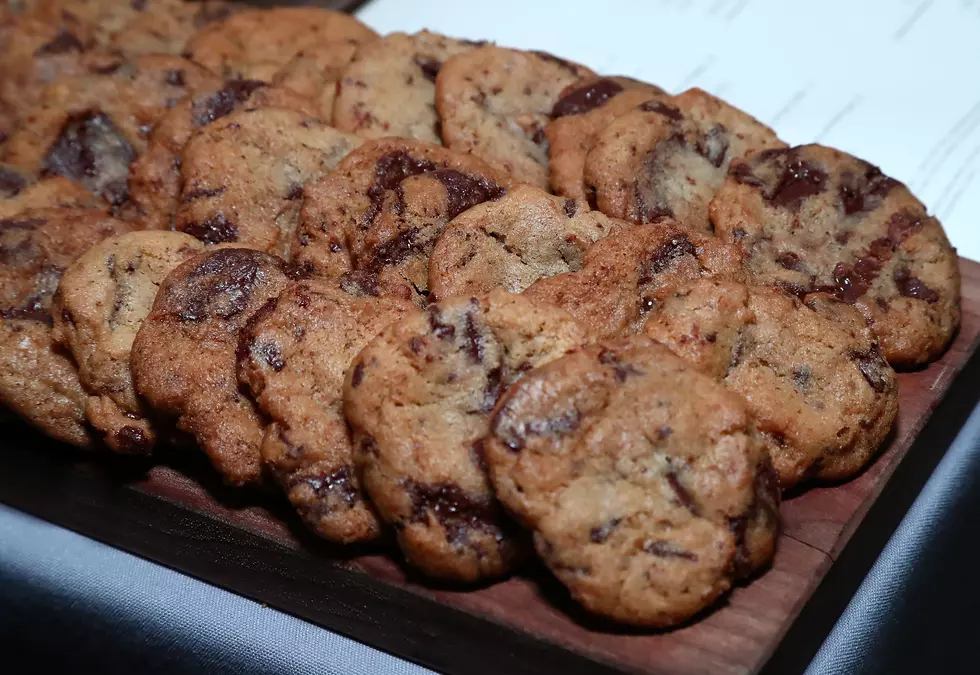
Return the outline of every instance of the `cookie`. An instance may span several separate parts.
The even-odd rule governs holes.
[[[439,72],[436,84],[436,105],[441,122],[442,139],[451,149],[474,154],[514,176],[517,180],[544,188],[548,187],[548,147],[544,129],[563,88],[593,73],[589,69],[542,52],[530,52],[490,46],[482,46],[459,54],[447,61]]]
[[[839,480],[853,476],[867,464],[889,432],[898,412],[898,390],[895,372],[888,366],[862,316],[857,310],[826,295],[811,295],[807,304],[777,288],[701,279],[681,288],[663,300],[647,322],[644,332],[745,398],[769,451],[783,490],[811,477]]]
[[[332,173],[305,188],[303,205],[293,251],[295,264],[309,273],[331,278],[341,277],[348,292],[369,295],[395,295],[414,299],[421,304],[428,293],[428,268],[431,249],[446,223],[474,205],[500,198],[512,184],[510,178],[476,158],[422,142],[397,139],[383,139],[367,142],[349,155]]]
[[[141,5],[142,9],[137,12],[107,39],[110,49],[129,56],[157,53],[181,55],[189,39],[198,31],[211,23],[225,18],[246,5],[220,0],[167,0],[148,3],[144,0],[136,0],[130,5]]]
[[[652,100],[668,101],[670,97],[657,86],[621,77],[592,77],[565,88],[552,110],[553,120],[545,126],[550,166],[549,184],[556,194],[583,200],[593,196],[584,183],[584,168],[587,155],[595,144],[597,136],[617,117],[633,110],[642,103]]]
[[[429,262],[429,280],[430,300],[462,295],[481,295],[499,286],[512,293],[519,293],[539,279],[580,270],[585,250],[595,241],[616,230],[616,223],[599,212],[590,210],[585,202],[553,196],[534,186],[519,185],[500,199],[475,206],[456,217],[446,227],[435,243]]]
[[[497,504],[486,476],[482,441],[488,430],[489,414],[501,393],[525,371],[545,363],[584,341],[584,331],[563,311],[499,290],[481,298],[453,298],[429,307],[385,328],[355,359],[347,375],[344,393],[345,412],[354,434],[355,455],[366,490],[382,519],[394,528],[407,561],[432,577],[467,582],[498,577],[512,569],[520,558],[523,541]]]
[[[184,261],[203,251],[203,245],[193,237],[177,232],[141,231],[108,238],[89,249],[65,270],[54,300],[54,338],[71,353],[78,368],[81,385],[88,394],[85,411],[88,421],[104,438],[105,444],[114,451],[124,453],[147,453],[153,448],[157,435],[144,403],[138,399],[133,388],[130,367],[130,353],[137,331],[150,310],[158,288],[168,273]]]
[[[436,78],[444,62],[454,55],[472,48],[474,44],[425,31],[414,34],[393,33],[359,48],[353,61],[340,80],[333,116],[334,124],[340,129],[369,138],[398,136],[437,144],[441,143],[439,120],[435,107]]]
[[[350,15],[314,7],[276,7],[242,11],[207,25],[188,41],[185,52],[189,58],[226,79],[255,79],[265,81],[271,80],[277,71],[300,51],[317,47],[330,42],[350,42],[364,43],[377,39],[376,33]]]
[[[253,316],[241,334],[238,352],[239,380],[249,388],[262,412],[270,419],[261,447],[263,461],[308,526],[317,534],[337,543],[375,540],[381,533],[381,524],[361,490],[359,477],[354,468],[351,436],[343,413],[342,390],[345,374],[352,360],[384,327],[415,310],[411,302],[393,298],[352,298],[333,284],[301,280],[290,286]]]
[[[180,173],[181,193],[174,226],[208,244],[235,242],[239,245],[275,253],[287,258],[295,231],[305,184],[318,178],[335,168],[346,155],[362,142],[358,137],[339,131],[298,111],[279,108],[262,108],[236,112],[203,128],[190,139],[182,151]]]
[[[216,82],[196,95],[181,100],[156,123],[150,135],[147,149],[131,164],[128,184],[130,201],[127,205],[133,212],[131,217],[140,219],[147,228],[171,229],[179,202],[181,154],[190,137],[200,128],[237,110],[267,107],[291,108],[314,116],[316,107],[310,100],[290,89],[268,85],[256,80],[229,80],[222,83]]]
[[[722,242],[714,237],[683,228],[668,220],[655,224],[627,227],[597,242],[587,250],[580,270],[540,280],[531,285],[524,293],[532,298],[561,306],[588,328],[593,339],[598,340],[640,331],[648,313],[675,287],[702,277],[739,281],[745,279],[738,248]]]
[[[341,79],[353,58],[358,46],[357,42],[351,40],[330,42],[300,51],[277,72],[272,80],[272,85],[280,89],[292,91],[311,102],[312,114],[324,121],[336,125],[333,121],[333,110]]]
[[[168,275],[161,285],[149,314],[138,331],[131,350],[131,367],[135,390],[157,412],[175,417],[179,429],[191,433],[227,482],[236,486],[256,482],[261,478],[260,446],[264,430],[264,424],[254,404],[242,391],[238,382],[236,353],[240,331],[255,312],[284,289],[289,281],[283,260],[259,251],[237,248],[222,248],[199,255],[181,264]]]
[[[13,217],[0,220],[0,330],[0,402],[42,431],[59,440],[83,447],[91,446],[94,441],[85,422],[84,410],[86,397],[71,357],[54,343],[52,328],[52,299],[63,270],[76,258],[105,237],[130,231],[132,225],[107,216],[103,210],[50,208],[24,211]]]
[[[877,167],[839,151],[819,145],[762,152],[733,163],[727,179],[711,207],[711,219],[719,236],[742,247],[749,279],[756,283],[778,285],[800,297],[812,292],[827,292],[858,308],[870,323],[886,359],[897,367],[915,366],[939,358],[960,323],[960,279],[957,257],[940,224],[903,184],[882,174]]]
[[[586,158],[584,176],[587,189],[595,192],[595,203],[605,214],[639,224],[656,222],[664,218],[672,218],[688,228],[711,232],[707,205],[725,180],[729,162],[751,151],[785,146],[770,129],[747,114],[699,89],[689,89],[667,102],[652,100],[617,118],[600,132]]]
[[[146,148],[146,138],[154,122],[182,97],[211,78],[201,67],[178,57],[163,55],[149,55],[126,61],[118,59],[106,67],[98,63],[89,63],[90,69],[86,74],[59,80],[45,89],[41,104],[28,115],[1,147],[4,161],[23,170],[48,175],[61,175],[74,180],[118,207],[128,199],[127,179],[130,162]]]
[[[35,180],[31,175],[0,163],[0,219],[14,218],[18,213],[28,210],[46,208],[77,208],[107,210],[109,205],[74,181],[58,176],[52,176]]]
[[[682,623],[715,602],[738,579],[764,565],[773,555],[778,524],[778,493],[767,454],[742,399],[643,335],[588,346],[528,373],[505,393],[495,409],[485,455],[498,498],[533,534],[536,551],[577,601],[591,612],[623,623],[662,628]]]

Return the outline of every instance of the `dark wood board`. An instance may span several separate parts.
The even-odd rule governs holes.
[[[945,357],[921,371],[900,374],[901,413],[890,443],[864,474],[842,485],[815,488],[792,497],[782,505],[785,527],[773,566],[748,585],[736,589],[719,606],[685,627],[662,633],[619,631],[590,619],[575,607],[558,584],[539,568],[501,583],[471,590],[431,587],[413,576],[382,550],[343,551],[308,536],[278,495],[233,491],[221,485],[199,456],[176,456],[155,467],[120,457],[81,456],[19,426],[11,425],[4,451],[0,452],[0,501],[279,608],[429,667],[452,673],[535,673],[546,671],[744,675],[760,670],[821,582],[977,346],[980,329],[980,264],[962,259],[964,316],[961,329]],[[916,452],[942,452],[944,447],[916,447]]]

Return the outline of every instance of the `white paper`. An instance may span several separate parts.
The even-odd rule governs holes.
[[[723,97],[774,127],[782,138],[792,144],[816,142],[837,147],[879,165],[884,172],[905,182],[941,221],[961,255],[980,260],[980,234],[973,224],[980,202],[980,0],[649,0],[645,1],[611,0],[550,2],[526,0],[373,0],[358,10],[359,17],[380,32],[429,29],[452,36],[491,40],[505,46],[541,49],[578,61],[601,73],[631,75],[676,92],[695,85]]]

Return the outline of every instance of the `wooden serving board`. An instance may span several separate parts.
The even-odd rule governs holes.
[[[954,343],[941,360],[920,371],[899,375],[901,412],[889,445],[864,473],[843,485],[810,489],[788,499],[782,506],[784,529],[772,567],[691,624],[669,632],[627,631],[595,621],[577,608],[557,582],[539,568],[506,581],[477,589],[436,588],[421,581],[381,550],[337,549],[308,535],[278,495],[225,489],[199,457],[172,458],[167,465],[150,466],[119,456],[83,457],[20,427],[0,457],[0,500],[292,613],[429,667],[454,673],[539,673],[543,671],[735,675],[755,674],[762,668],[835,561],[977,346],[980,335],[980,264],[962,259],[964,320]],[[915,451],[941,453],[946,447],[919,448]]]

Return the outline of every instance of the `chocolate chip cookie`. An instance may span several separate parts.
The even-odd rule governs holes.
[[[823,294],[810,295],[807,304],[777,288],[700,279],[677,290],[662,301],[645,326],[645,334],[661,342],[690,363],[744,396],[767,445],[784,490],[810,477],[845,479],[865,467],[888,433],[898,412],[898,392],[895,372],[887,364],[862,316],[852,307]]]
[[[393,33],[361,47],[340,81],[333,119],[337,128],[371,138],[398,136],[439,144],[441,140],[438,118],[435,107],[436,78],[444,62],[454,55],[472,48],[473,44],[426,31],[413,34]]]
[[[536,281],[524,293],[532,298],[552,303],[564,308],[588,328],[593,339],[599,340],[641,330],[647,315],[674,287],[702,277],[741,281],[744,277],[739,251],[735,246],[723,243],[714,237],[683,228],[667,219],[655,224],[628,227],[596,242],[585,254],[581,270]]]
[[[174,232],[142,231],[108,238],[88,250],[65,270],[54,300],[54,338],[69,351],[78,367],[81,385],[88,394],[85,412],[89,423],[101,434],[110,449],[123,453],[147,453],[153,448],[157,436],[144,403],[138,399],[133,388],[130,367],[130,353],[137,331],[150,310],[159,286],[171,270],[203,250],[203,244],[186,234]]]
[[[22,211],[45,208],[64,208],[75,207],[79,208],[107,210],[109,205],[103,200],[71,180],[58,176],[53,176],[37,179],[27,173],[6,165],[0,164],[0,219],[12,218]]]
[[[207,244],[235,243],[239,245],[278,254],[288,259],[303,196],[303,186],[335,168],[347,154],[362,142],[360,138],[337,130],[299,111],[280,108],[261,108],[236,112],[203,128],[190,139],[182,151],[180,173],[181,193],[175,219],[175,229],[191,234]]]
[[[151,310],[139,330],[132,346],[131,363],[134,388],[154,410],[177,418],[177,428],[192,434],[227,482],[234,485],[257,482],[261,475],[260,445],[264,431],[264,424],[254,404],[238,386],[236,353],[240,331],[255,312],[284,289],[289,282],[282,259],[253,249],[223,248],[199,255],[185,262],[171,272],[161,285]]]
[[[415,310],[410,302],[394,298],[353,298],[333,284],[299,280],[255,314],[241,334],[238,353],[239,378],[250,389],[260,409],[270,419],[261,448],[264,462],[307,524],[315,533],[337,543],[373,540],[381,534],[381,524],[361,490],[359,477],[355,471],[350,433],[343,413],[342,390],[345,373],[352,360],[384,327]]]
[[[278,70],[300,51],[332,42],[349,42],[365,43],[377,39],[376,33],[350,15],[316,7],[275,7],[238,12],[204,27],[189,40],[185,51],[189,58],[226,79],[256,79],[269,82]]]
[[[523,51],[484,45],[464,52],[448,60],[439,72],[436,84],[436,104],[441,122],[442,137],[446,145],[455,150],[472,153],[511,174],[518,180],[543,188],[548,187],[548,146],[544,129],[564,87],[593,74],[589,69],[542,52]]]
[[[453,298],[431,306],[387,327],[356,357],[347,375],[344,393],[345,412],[354,432],[355,456],[362,473],[364,486],[382,519],[394,527],[407,562],[433,577],[468,582],[498,577],[512,569],[521,556],[523,539],[513,528],[494,498],[485,471],[482,440],[488,431],[489,414],[501,393],[525,371],[555,358],[586,340],[583,332],[564,311],[498,290],[483,298]]]
[[[290,89],[268,85],[257,80],[229,80],[222,83],[215,83],[199,94],[182,99],[156,123],[150,135],[147,150],[131,164],[128,184],[130,200],[128,207],[148,228],[171,229],[179,203],[181,155],[190,137],[199,129],[237,110],[270,107],[288,108],[315,116],[315,106],[312,101]]]
[[[13,217],[0,220],[0,319],[0,401],[34,426],[57,439],[80,446],[90,446],[94,441],[85,422],[84,410],[87,397],[79,381],[78,373],[70,356],[54,343],[52,328],[52,299],[63,270],[89,247],[106,237],[130,231],[132,225],[107,216],[103,210],[50,208],[24,211]]]
[[[522,292],[536,280],[582,269],[584,251],[596,241],[617,229],[616,223],[597,211],[591,211],[585,202],[569,198],[555,197],[531,185],[519,185],[500,199],[473,207],[459,215],[448,224],[436,242],[429,263],[429,280],[430,300],[462,295],[480,295],[499,286],[512,293]]]
[[[801,297],[812,292],[825,291],[858,308],[870,322],[886,360],[898,367],[916,366],[939,357],[959,325],[960,278],[957,257],[940,224],[903,184],[882,174],[877,167],[839,151],[818,145],[762,152],[733,163],[729,176],[711,207],[711,217],[719,236],[742,247],[750,281],[778,285]]]
[[[272,85],[277,88],[292,91],[310,102],[313,115],[326,122],[336,125],[333,121],[333,109],[342,77],[353,58],[358,46],[357,42],[350,40],[330,42],[300,51],[277,72],[272,80]]]
[[[600,133],[586,159],[584,174],[587,189],[594,191],[597,207],[608,215],[637,223],[651,223],[669,217],[692,229],[711,232],[707,206],[715,193],[723,185],[730,161],[751,151],[784,146],[773,131],[747,114],[699,89],[690,89],[666,102],[654,99],[617,118]]]
[[[335,171],[305,188],[303,205],[293,253],[296,264],[308,272],[331,278],[341,277],[348,292],[369,295],[393,295],[414,299],[421,305],[427,292],[430,250],[447,222],[477,204],[500,198],[512,184],[509,177],[474,157],[423,142],[397,139],[382,139],[368,142],[350,154]]]
[[[584,169],[587,154],[594,146],[598,135],[617,117],[633,110],[641,104],[651,100],[669,101],[670,97],[657,86],[622,77],[592,77],[568,86],[561,94],[552,111],[553,120],[544,127],[549,149],[550,173],[549,180],[551,187],[557,194],[584,200],[594,196],[585,188]]]
[[[59,80],[45,89],[41,104],[22,120],[13,134],[1,145],[4,161],[21,169],[46,175],[61,175],[76,181],[118,207],[128,199],[127,178],[130,164],[146,147],[146,138],[154,122],[181,98],[211,78],[201,67],[178,57],[163,55],[149,55],[126,61],[118,59],[106,66],[102,63],[88,62],[89,70],[86,74]]]
[[[753,428],[752,419],[742,399],[643,335],[600,343],[572,353],[528,373],[505,393],[495,409],[485,453],[497,497],[533,534],[536,551],[573,597],[591,612],[629,624],[663,628],[679,624],[714,603],[739,578],[766,564],[773,554],[778,520],[778,491],[764,445]]]

